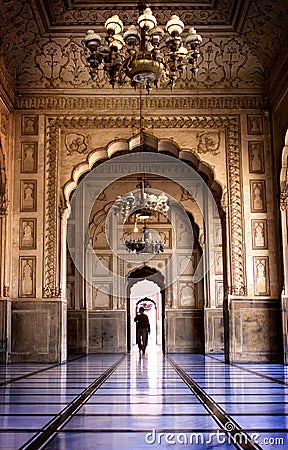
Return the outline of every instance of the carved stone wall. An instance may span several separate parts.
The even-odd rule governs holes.
[[[265,88],[265,71],[270,68],[276,73],[273,61],[278,58],[277,64],[281,64],[281,49],[285,55],[285,46],[288,42],[286,31],[287,6],[284,0],[257,0],[251,5],[246,1],[240,11],[227,0],[222,0],[203,6],[193,2],[183,2],[173,6],[168,2],[153,6],[153,10],[160,25],[164,25],[170,17],[175,7],[182,20],[199,28],[204,39],[201,48],[201,69],[196,82],[192,81],[188,75],[178,82],[178,86],[221,88],[258,87]],[[1,40],[6,66],[16,74],[17,83],[22,91],[26,86],[37,88],[66,88],[89,87],[91,83],[85,65],[85,58],[83,41],[85,30],[92,27],[99,33],[103,33],[103,25],[115,6],[125,24],[137,21],[137,10],[134,3],[130,5],[112,4],[89,3],[89,8],[80,8],[72,3],[60,2],[40,2],[33,8],[29,0],[18,0],[11,2],[4,2],[0,9],[1,17],[5,18]],[[104,81],[100,78],[95,84],[103,87]],[[11,46],[11,42],[17,42],[16,46]]]
[[[223,130],[225,134],[227,150],[227,160],[229,175],[228,179],[229,186],[230,208],[231,225],[233,245],[232,250],[233,279],[231,289],[234,295],[242,295],[246,292],[245,269],[244,265],[243,246],[244,239],[242,225],[241,188],[240,173],[240,127],[239,116],[207,116],[193,117],[189,116],[183,117],[167,116],[165,117],[151,117],[146,120],[147,129],[155,130],[171,128],[172,134],[176,137],[177,130],[210,129]],[[56,249],[53,245],[57,230],[57,210],[54,202],[56,197],[57,185],[56,168],[55,164],[56,158],[61,152],[58,146],[60,135],[70,130],[79,130],[83,136],[93,130],[110,129],[115,136],[115,128],[125,135],[134,122],[133,117],[109,116],[95,117],[91,116],[79,117],[73,117],[57,117],[49,119],[48,124],[49,145],[47,149],[47,191],[49,195],[46,205],[46,223],[48,227],[46,238],[46,248],[45,283],[47,290],[53,292],[56,288],[56,273],[52,274],[52,266],[56,256]],[[108,143],[106,134],[104,142]],[[99,143],[100,132],[97,138]]]
[[[62,287],[60,230],[65,228],[64,211],[66,211],[69,194],[77,185],[80,177],[90,170],[93,164],[113,156],[116,142],[121,142],[124,152],[130,152],[131,136],[136,137],[140,123],[140,109],[144,118],[141,123],[158,144],[157,151],[163,151],[173,144],[174,157],[186,159],[202,173],[221,205],[225,227],[223,248],[219,250],[213,276],[216,286],[209,285],[210,298],[214,298],[205,317],[206,329],[220,321],[219,312],[222,296],[230,323],[236,324],[230,337],[228,352],[233,360],[241,359],[242,350],[257,360],[257,355],[252,355],[244,328],[256,306],[266,302],[271,311],[271,333],[276,332],[281,282],[280,243],[276,235],[279,229],[278,196],[275,173],[280,173],[280,157],[288,124],[287,102],[288,76],[287,28],[288,6],[286,0],[243,0],[240,6],[228,0],[198,2],[163,2],[152,7],[160,25],[165,23],[175,8],[185,23],[194,25],[203,37],[198,75],[194,80],[187,72],[178,80],[175,92],[160,89],[142,99],[129,88],[117,89],[112,93],[102,74],[92,83],[86,66],[83,39],[86,30],[91,27],[102,34],[104,22],[116,8],[125,23],[136,21],[135,2],[89,2],[89,7],[83,9],[79,2],[53,1],[8,0],[0,4],[1,25],[0,36],[0,98],[1,189],[0,222],[1,242],[0,297],[15,303],[13,312],[23,309],[26,301],[33,318],[42,313],[38,308],[39,301],[63,302],[84,309],[83,288],[76,275],[68,274],[67,297]],[[237,300],[253,302],[253,308],[245,308],[246,319],[240,321]],[[260,327],[268,327],[267,314],[259,312],[252,334]],[[220,348],[222,338],[212,333],[205,349]],[[59,338],[62,344],[52,356],[61,361],[66,338],[64,333]],[[262,360],[273,351],[264,332],[265,348],[259,350]],[[14,340],[13,350],[19,359],[30,357],[18,351]],[[57,316],[59,330],[65,313],[64,308]],[[245,347],[233,341],[245,335]],[[178,289],[191,292],[189,282]],[[80,285],[78,291],[72,294],[75,281]],[[11,325],[6,314],[9,341]],[[224,280],[223,285],[219,268],[222,264]],[[99,302],[98,294],[94,292],[95,302]],[[115,307],[124,306],[122,300]]]
[[[176,96],[172,95],[167,97],[155,95],[144,97],[144,127],[159,151],[171,143],[176,157],[189,161],[201,172],[206,174],[208,184],[216,196],[220,194],[222,207],[226,214],[225,247],[219,249],[219,259],[214,268],[214,282],[209,287],[209,298],[214,300],[208,308],[215,308],[215,315],[207,315],[207,321],[217,322],[223,299],[229,294],[230,300],[244,298],[249,294],[249,298],[277,298],[279,291],[277,276],[277,260],[271,250],[276,245],[272,232],[274,212],[272,182],[269,176],[273,167],[268,137],[268,127],[262,111],[263,99],[257,96],[227,97]],[[24,266],[32,269],[36,256],[35,288],[35,299],[44,298],[58,299],[61,293],[59,244],[61,217],[69,199],[69,194],[77,185],[79,178],[89,171],[97,160],[109,159],[120,143],[123,151],[128,153],[137,139],[139,98],[135,95],[130,97],[59,97],[29,96],[18,97],[19,125],[17,151],[19,162],[15,186],[19,185],[19,204],[15,203],[15,224],[18,246],[14,254],[15,260],[22,256],[22,272],[16,263],[17,273],[24,273]],[[85,307],[82,286],[75,294],[75,276],[68,274],[67,302],[71,306]],[[178,287],[184,298],[189,289],[189,280],[184,280]],[[205,348],[219,348],[221,336],[211,337],[214,341]],[[115,308],[123,307],[121,299],[115,305],[107,296],[104,304]],[[21,279],[19,285],[13,293],[14,298],[19,298]],[[96,290],[94,294],[95,305],[102,302]],[[31,202],[26,190],[30,188],[34,191]],[[22,295],[28,292],[22,281]],[[221,225],[211,224],[211,230]],[[223,284],[223,272],[228,274]],[[41,232],[44,228],[44,247]],[[40,169],[45,167],[45,177]],[[215,239],[211,235],[210,244]],[[181,194],[184,201],[186,193]]]

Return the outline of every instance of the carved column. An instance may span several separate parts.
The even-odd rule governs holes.
[[[288,253],[287,255],[288,249],[288,189],[281,189],[280,204],[281,215],[282,235],[282,239],[283,253],[282,251],[283,259],[283,275],[284,273],[282,296],[281,303],[282,301],[282,315],[283,337],[284,355],[284,359],[285,363],[288,363]]]
[[[0,363],[4,364],[8,362],[8,358],[9,352],[11,345],[11,303],[9,297],[9,288],[6,281],[6,270],[7,258],[6,245],[7,241],[6,239],[7,235],[6,231],[7,223],[7,209],[6,194],[4,193],[0,195],[0,266],[0,319],[0,347],[1,351],[0,356]]]

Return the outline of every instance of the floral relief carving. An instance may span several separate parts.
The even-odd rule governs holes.
[[[75,20],[81,25],[96,25],[103,24],[111,14],[112,9],[119,11],[121,19],[128,23],[133,23],[137,21],[138,13],[136,7],[132,9],[130,5],[125,4],[124,2],[120,3],[116,1],[104,2],[89,2],[90,9],[80,9],[73,8],[73,3],[68,10],[64,2],[60,0],[51,0],[47,2],[50,19],[53,24],[65,26],[75,24]],[[221,0],[217,9],[211,8],[196,7],[192,10],[190,5],[181,4],[178,8],[178,13],[185,22],[195,24],[202,23],[204,19],[206,23],[215,23],[215,21],[221,21],[221,23],[229,23],[231,6],[230,0]],[[175,10],[175,4],[171,1],[171,8],[167,1],[164,7],[156,4],[152,6],[155,15],[159,24],[165,23],[170,19],[171,15]]]
[[[6,0],[0,4],[0,16],[5,19],[1,25],[0,37],[1,45],[1,52],[5,57],[5,65],[16,77],[19,87],[27,86],[29,77],[34,87],[87,87],[92,85],[85,62],[84,48],[78,29],[88,29],[89,26],[99,33],[103,32],[103,25],[115,10],[119,11],[120,17],[125,23],[136,23],[138,15],[137,8],[120,2],[89,2],[89,7],[81,8],[79,2],[69,2],[58,0],[32,3],[28,0]],[[188,74],[177,84],[186,86],[213,87],[265,86],[264,72],[275,63],[275,56],[287,43],[287,0],[277,0],[277,8],[275,0],[257,0],[250,2],[249,7],[238,14],[231,0],[220,0],[216,2],[212,1],[207,5],[189,5],[184,2],[177,5],[177,12],[183,21],[196,27],[209,25],[213,31],[226,29],[221,37],[214,34],[209,36],[207,32],[202,33],[204,38],[201,48],[201,68],[195,82]],[[163,26],[175,10],[175,2],[162,2],[161,5],[151,6],[159,24]],[[241,37],[238,32],[238,23],[243,24],[243,30]],[[98,79],[96,85],[103,85],[103,79]],[[271,22],[275,25],[271,27]]]
[[[71,155],[76,152],[82,154],[80,153],[85,153],[87,150],[87,145],[85,141],[85,136],[81,134],[77,133],[70,133],[65,136],[65,144],[67,151],[67,155]]]
[[[216,155],[220,153],[220,149],[219,151],[220,145],[221,135],[219,131],[213,131],[215,132],[207,131],[197,133],[196,137],[198,141],[197,148],[197,152],[203,154],[210,153],[214,155]]]
[[[108,85],[102,74],[93,82],[90,77],[86,61],[83,38],[67,34],[73,32],[73,28],[55,36],[52,31],[46,36],[41,32],[31,8],[30,2],[23,0],[14,1],[12,7],[4,3],[0,8],[1,16],[6,18],[2,39],[2,48],[5,55],[6,65],[15,74],[18,86],[22,88],[28,87],[39,88],[88,88],[93,87],[100,88]],[[195,81],[189,71],[178,81],[178,87],[221,87],[262,86],[264,82],[264,73],[261,64],[257,58],[250,50],[246,42],[238,34],[220,38],[216,36],[205,38],[201,46],[200,68]],[[55,7],[50,5],[50,20],[57,16],[57,27],[63,23],[67,27],[70,19],[77,26],[92,23],[102,27],[111,12],[107,6],[101,11],[98,6],[96,11],[82,10],[65,10],[63,3]],[[210,20],[223,20],[228,23],[230,6],[228,0],[222,1],[223,6],[211,11],[198,9],[183,12],[182,17],[185,22],[197,24],[197,16],[202,24],[205,15],[205,23]],[[158,16],[159,23],[166,22],[172,12],[159,9]],[[123,19],[131,22],[129,16],[132,13],[127,10]],[[137,9],[131,19],[136,21]],[[17,46],[12,46],[10,42],[17,42]]]
[[[277,0],[276,4],[274,0],[262,0],[255,2],[251,2],[249,14],[243,30],[249,42],[250,47],[265,64],[268,68],[270,65],[274,66],[273,57],[286,40],[287,44],[287,0]],[[273,20],[277,20],[277,27],[271,27],[271,23]]]
[[[58,143],[57,140],[59,128],[53,124],[53,120],[49,120],[49,133],[47,149],[46,178],[46,189],[45,230],[45,242],[44,261],[45,267],[44,290],[44,295],[47,297],[53,297],[59,295],[59,289],[57,286],[57,211],[57,147]]]
[[[23,87],[27,86],[37,88],[88,88],[92,87],[101,88],[109,85],[101,71],[95,80],[91,79],[86,62],[85,50],[81,39],[71,37],[67,39],[63,38],[43,38],[39,39],[27,57],[22,63],[17,79],[19,84]],[[252,55],[248,47],[240,37],[234,36],[230,39],[225,38],[210,37],[201,44],[201,56],[199,62],[199,69],[196,80],[189,71],[178,80],[178,87],[227,87],[262,86],[264,81],[264,73],[258,59]]]

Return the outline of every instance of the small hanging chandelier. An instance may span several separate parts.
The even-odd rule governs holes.
[[[144,224],[143,236],[139,239],[130,239],[125,241],[125,245],[129,252],[142,253],[148,253],[153,254],[165,251],[164,250],[165,244],[160,238],[158,234],[155,230],[151,229],[146,229],[146,227]]]
[[[155,212],[159,212],[163,214],[167,213],[169,209],[167,194],[163,193],[157,196],[155,194],[146,192],[145,187],[145,180],[141,179],[139,185],[140,189],[134,193],[130,192],[122,197],[118,196],[113,207],[115,214],[119,215],[124,222],[128,219],[127,218],[133,214],[135,215],[136,219],[142,220],[146,220],[150,218]]]
[[[164,214],[168,213],[169,208],[167,195],[164,192],[157,196],[153,193],[148,193],[145,188],[145,180],[141,179],[139,185],[140,189],[134,193],[135,192],[130,192],[122,197],[118,196],[113,207],[114,213],[120,217],[124,223],[131,215],[134,219],[134,233],[138,233],[138,223],[142,221],[144,225],[143,228],[143,236],[139,239],[130,239],[125,241],[125,246],[129,252],[144,253],[149,253],[153,254],[163,252],[165,245],[155,230],[146,228],[146,221],[152,217],[157,212]]]
[[[178,78],[182,75],[185,68],[189,67],[194,77],[197,71],[197,60],[200,54],[199,47],[203,39],[192,26],[183,40],[181,36],[185,25],[175,13],[166,24],[166,34],[162,27],[157,26],[157,21],[148,5],[138,2],[139,15],[137,26],[131,24],[123,34],[124,26],[118,15],[114,15],[105,22],[106,34],[104,41],[92,30],[88,30],[84,42],[90,53],[87,57],[87,61],[90,67],[90,75],[95,79],[99,68],[102,68],[113,88],[116,84],[121,86],[129,80],[132,87],[142,86],[150,91],[153,86],[157,88],[161,82],[172,88]]]

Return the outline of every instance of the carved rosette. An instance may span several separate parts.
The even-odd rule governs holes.
[[[242,224],[242,211],[241,202],[242,198],[240,168],[240,122],[238,116],[205,116],[193,117],[189,116],[171,117],[146,117],[144,127],[149,128],[195,128],[225,130],[228,153],[228,184],[231,239],[232,265],[231,269],[232,277],[232,294],[240,296],[246,294],[246,279],[243,248],[244,238]],[[58,210],[57,199],[59,195],[57,183],[57,156],[59,152],[58,146],[60,141],[59,137],[60,129],[79,129],[111,128],[115,127],[122,128],[132,127],[135,121],[134,117],[112,116],[108,117],[82,116],[66,117],[49,118],[48,125],[47,169],[46,186],[46,213],[45,258],[45,296],[51,296],[57,294],[57,218]]]

